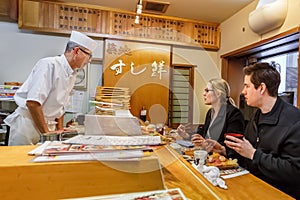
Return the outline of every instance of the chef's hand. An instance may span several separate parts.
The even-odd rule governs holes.
[[[77,130],[73,128],[62,128],[64,129],[57,130],[52,132],[52,133],[56,133],[62,135],[63,133],[70,132],[77,132]]]
[[[230,148],[231,148],[244,157],[248,158],[252,160],[255,152],[256,150],[247,139],[243,138],[242,140],[237,138],[233,136],[226,136],[226,140],[223,142]]]
[[[49,131],[41,134],[45,135],[56,134],[62,135],[61,134],[65,131],[63,130],[56,130],[54,131]]]
[[[67,127],[68,128],[64,128],[63,131],[64,132],[77,132],[77,130],[73,128]]]

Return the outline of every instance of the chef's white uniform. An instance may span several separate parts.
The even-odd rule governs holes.
[[[44,58],[38,61],[27,79],[14,96],[15,101],[19,107],[3,121],[10,126],[10,130],[9,145],[23,145],[36,144],[40,138],[40,133],[35,125],[27,108],[26,101],[30,100],[39,102],[42,106],[42,110],[46,121],[61,117],[65,111],[65,107],[68,105],[70,96],[75,82],[76,74],[74,70],[70,66],[65,56],[60,56]]]

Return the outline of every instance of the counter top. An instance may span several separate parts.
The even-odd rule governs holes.
[[[210,183],[195,169],[169,146],[166,145],[153,151],[158,158],[154,159],[151,156],[140,161],[102,162],[97,161],[81,162],[68,162],[34,163],[30,161],[33,157],[26,154],[37,146],[16,146],[0,147],[0,172],[1,176],[0,183],[0,199],[19,199],[21,194],[23,199],[54,199],[96,196],[117,193],[126,193],[143,191],[160,190],[166,188],[180,188],[187,198],[196,200],[203,199],[261,199],[265,198],[272,199],[294,199],[289,196],[250,174],[240,176],[226,180],[227,190],[222,189],[214,186]]]
[[[226,190],[219,187],[215,187],[209,182],[188,162],[184,158],[178,154],[169,146],[164,147],[155,151],[164,167],[163,170],[164,177],[166,181],[166,186],[169,188],[180,188],[183,192],[188,198],[197,200],[202,199],[229,199],[234,200],[249,199],[253,200],[270,199],[274,200],[277,199],[294,199],[277,189],[251,174],[247,174],[225,180],[228,189]]]
[[[59,162],[37,163],[30,162],[33,157],[26,154],[37,146],[5,146],[0,148],[0,199],[55,199],[74,198],[123,193],[141,192],[145,191],[160,190],[164,189],[164,184],[158,159],[150,156],[140,160],[120,161],[108,161],[104,162],[94,161]]]

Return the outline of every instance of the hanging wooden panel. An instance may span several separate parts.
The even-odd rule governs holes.
[[[134,24],[135,17],[135,13],[131,12],[117,10],[102,7],[83,4],[63,3],[46,1],[24,0],[20,0],[19,7],[19,28],[41,31],[64,33],[68,33],[73,30],[84,32],[89,35],[97,37],[130,39],[155,41],[180,45],[198,46],[209,49],[219,49],[220,32],[218,23],[211,23],[172,17],[157,15],[144,14],[140,15],[140,24]]]

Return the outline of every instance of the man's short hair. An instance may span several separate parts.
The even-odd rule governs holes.
[[[278,90],[280,83],[280,74],[273,65],[270,64],[266,62],[262,62],[258,63],[255,63],[255,64],[244,67],[243,71],[245,75],[247,75],[251,76],[250,80],[254,85],[255,89],[257,89],[261,83],[265,84],[267,89],[270,96],[274,97],[278,96]]]
[[[71,41],[70,40],[67,44],[65,51],[65,52],[69,52],[72,51],[75,47],[79,47],[81,46],[76,43]]]

